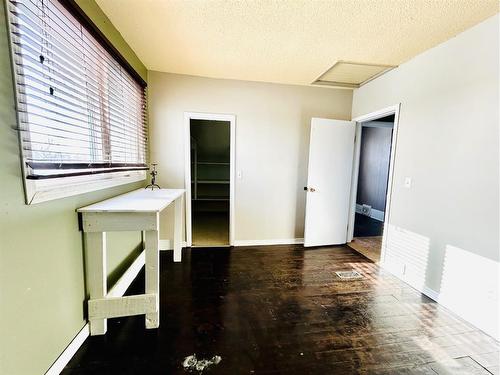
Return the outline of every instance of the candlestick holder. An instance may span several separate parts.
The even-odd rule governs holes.
[[[157,163],[153,163],[151,164],[152,168],[149,174],[151,175],[151,183],[146,186],[145,189],[151,188],[151,190],[152,190],[156,189],[154,188],[161,189],[159,185],[157,184],[156,183],[156,177],[158,173],[156,170]]]

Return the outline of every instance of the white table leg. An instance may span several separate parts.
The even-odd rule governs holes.
[[[174,216],[175,214],[174,225],[174,242],[173,246],[174,250],[174,262],[181,262],[182,258],[182,243],[181,245],[182,237],[182,222],[183,196],[182,196],[175,200],[175,211]]]
[[[86,236],[87,262],[87,279],[90,297],[90,299],[100,299],[105,297],[107,293],[106,255],[106,232],[88,232]],[[90,319],[90,333],[92,336],[105,334],[107,330],[107,319]]]
[[[145,232],[145,294],[156,294],[156,305],[157,307],[156,312],[146,314],[146,328],[157,328],[159,325],[159,230],[149,230]]]

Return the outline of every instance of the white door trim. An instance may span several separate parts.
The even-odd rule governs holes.
[[[351,119],[356,123],[356,136],[351,187],[351,204],[348,228],[347,241],[350,242],[353,240],[354,226],[356,207],[356,198],[358,182],[359,169],[361,134],[362,123],[365,122],[379,119],[386,116],[394,114],[394,123],[392,135],[391,150],[387,190],[385,210],[384,229],[382,240],[381,258],[381,263],[384,262],[386,250],[386,238],[388,225],[390,220],[391,208],[391,201],[393,186],[394,165],[395,161],[400,109],[401,103]]]
[[[190,120],[201,120],[224,121],[230,122],[230,190],[229,213],[229,242],[230,246],[234,246],[235,230],[235,216],[234,212],[235,206],[235,144],[236,137],[235,136],[236,116],[229,114],[200,113],[194,112],[184,112],[184,140],[185,162],[185,183],[186,197],[185,201],[186,207],[186,243],[188,247],[192,247],[192,228],[191,205],[191,178],[190,125]]]

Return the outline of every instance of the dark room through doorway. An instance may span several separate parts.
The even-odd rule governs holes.
[[[353,241],[348,245],[377,263],[380,259],[387,197],[387,193],[394,125],[394,114],[372,121],[361,123],[361,131],[358,178],[356,198],[356,208]]]

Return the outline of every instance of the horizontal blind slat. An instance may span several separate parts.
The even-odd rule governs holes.
[[[41,127],[37,127],[37,124],[31,122],[31,128],[29,134],[47,135],[47,134],[44,130],[50,129],[54,131],[48,135],[51,138],[55,138],[63,142],[66,140],[70,141],[70,140],[78,142],[79,141],[83,143],[88,144],[88,139],[93,137],[96,144],[102,139],[95,135],[65,131],[62,133],[57,132],[58,129],[53,128]],[[132,149],[136,148],[139,150],[144,144],[122,141],[121,138],[116,137],[117,139],[110,141],[114,145],[118,145],[117,148]]]
[[[30,118],[29,123],[21,119],[21,123],[30,125],[29,129],[27,128],[21,127],[20,131],[28,133],[32,131],[38,127],[44,129],[46,134],[48,130],[49,131],[57,131],[63,134],[83,135],[88,134],[90,128],[71,124],[71,129],[68,129],[68,127],[61,128],[61,127],[50,126],[51,123],[59,121],[38,115],[30,114]],[[141,137],[136,141],[120,134],[114,134],[113,136],[123,143],[134,145],[145,148],[147,143],[147,139],[145,137]],[[92,130],[93,135],[89,137],[95,138],[95,142],[102,140],[102,135],[100,130]],[[38,123],[36,118],[42,118],[45,120],[43,125],[39,121]],[[63,124],[63,125],[68,123],[59,122],[60,123],[55,125]]]
[[[55,63],[59,73],[55,74],[52,72],[46,72],[52,76],[50,78],[43,74],[43,70],[40,70],[38,62],[32,52],[33,51],[25,50],[26,53],[21,56],[25,61],[19,63],[19,65],[23,66],[35,75],[38,75],[37,79],[45,81],[47,85],[56,84],[70,90],[73,90],[74,92],[81,93],[67,84],[68,83],[78,87],[83,91],[86,87],[94,96],[99,97],[97,81],[92,80],[87,82],[83,81],[73,80],[73,78],[65,73],[67,69]],[[107,94],[110,99],[112,94],[116,94],[116,91],[112,91],[108,88],[103,90],[101,94]],[[141,115],[145,115],[146,111],[137,103],[137,109],[140,110]],[[112,102],[117,102],[114,98]],[[88,85],[84,86],[86,82]]]
[[[19,92],[25,95],[28,95],[48,105],[52,104],[59,108],[71,110],[75,113],[86,113],[92,115],[99,116],[100,113],[93,109],[89,108],[89,106],[83,108],[82,104],[75,101],[65,96],[63,91],[62,93],[58,91],[55,95],[48,94],[38,87],[26,83],[21,86]],[[122,125],[117,127],[121,128],[136,128],[136,122],[140,120],[135,116],[126,117],[130,115],[115,105],[111,105],[107,109],[114,109],[115,116],[119,118],[118,124]],[[42,103],[38,105],[45,107]]]
[[[70,172],[64,171],[63,173],[59,172],[61,170],[55,170],[50,174],[48,175],[37,173],[37,171],[27,176],[27,179],[35,180],[39,180],[57,178],[72,177],[85,175],[89,175],[110,173],[147,170],[147,167],[135,167],[115,168],[111,167],[110,169],[78,169],[74,171]]]

